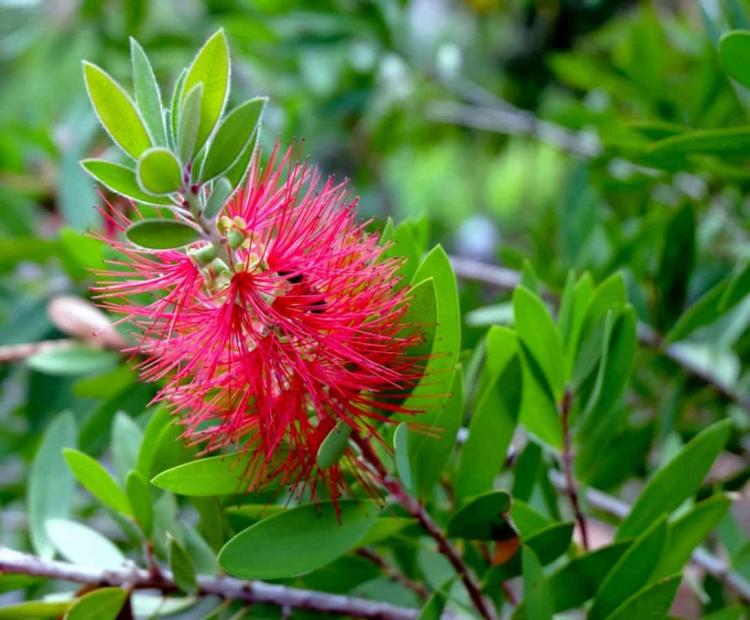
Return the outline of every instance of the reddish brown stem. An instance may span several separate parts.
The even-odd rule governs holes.
[[[419,501],[408,493],[399,480],[389,473],[367,439],[356,434],[352,437],[360,449],[364,460],[372,469],[380,485],[411,515],[415,518],[426,533],[436,541],[438,551],[448,560],[463,583],[474,606],[484,620],[496,620],[495,611],[485,599],[474,577],[458,552],[450,543]]]
[[[582,544],[585,550],[589,551],[589,541],[587,525],[585,518],[581,509],[577,487],[573,473],[573,464],[574,456],[571,443],[570,431],[569,424],[570,412],[572,404],[572,395],[570,391],[566,389],[561,404],[561,418],[563,441],[563,447],[561,456],[566,485],[566,490],[574,513],[574,517],[578,527],[581,537]]]

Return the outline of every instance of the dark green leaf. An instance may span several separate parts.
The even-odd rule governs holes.
[[[750,32],[746,31],[732,31],[724,33],[719,40],[718,47],[719,57],[723,68],[730,76],[745,87],[750,88]]]
[[[611,614],[607,616],[607,620],[632,620],[636,618],[640,620],[663,620],[667,615],[671,607],[681,580],[680,576],[676,575],[656,582],[633,595]]]
[[[93,64],[84,61],[84,76],[89,96],[96,113],[105,129],[120,148],[134,159],[138,159],[144,151],[151,146],[151,140],[143,121],[131,99],[118,83],[105,71]]]
[[[200,234],[193,227],[174,220],[158,219],[144,219],[136,222],[127,229],[126,235],[131,242],[145,249],[162,250],[182,247],[199,240]]]
[[[468,500],[451,517],[447,526],[448,536],[474,540],[498,541],[517,536],[508,522],[507,517],[511,504],[510,496],[506,491],[495,490]]]
[[[661,515],[671,513],[686,499],[694,494],[714,461],[725,445],[731,429],[731,421],[722,420],[706,428],[683,447],[678,454],[667,463],[648,481],[626,517],[619,526],[616,538],[620,540],[640,534]]]
[[[204,182],[211,180],[223,174],[233,166],[241,156],[258,128],[262,114],[267,101],[267,97],[257,97],[243,103],[227,114],[220,124],[212,140],[205,158],[200,178]]]
[[[31,467],[29,476],[27,497],[28,505],[29,528],[32,545],[40,557],[48,559],[54,555],[54,549],[47,532],[47,521],[56,518],[67,518],[70,513],[75,487],[74,478],[66,466],[63,457],[63,448],[76,446],[76,424],[72,413],[66,412],[56,417],[47,427]]]
[[[183,592],[192,593],[197,590],[196,573],[191,559],[185,550],[174,537],[168,535],[168,547],[169,551],[168,556],[170,569],[172,572],[175,583]]]
[[[138,162],[136,171],[138,183],[141,189],[148,193],[159,195],[166,195],[179,191],[183,185],[181,164],[169,149],[162,147],[153,147],[144,152]]]
[[[143,49],[133,37],[130,37],[130,50],[136,103],[143,119],[151,135],[154,144],[163,146],[167,146],[167,141],[160,92],[151,64]]]
[[[356,546],[376,521],[377,511],[374,503],[342,501],[339,507],[340,516],[333,505],[329,503],[302,506],[288,510],[260,522],[243,531],[229,541],[222,549],[219,555],[219,562],[224,569],[235,576],[251,579],[275,579],[304,574],[331,562]]]
[[[347,447],[352,428],[347,424],[339,422],[329,433],[320,445],[317,455],[317,464],[320,468],[325,469],[337,464],[343,455]]]
[[[169,198],[156,196],[146,193],[139,187],[135,170],[118,164],[96,159],[85,159],[80,162],[84,169],[103,185],[114,192],[146,204],[161,205],[173,204]]]
[[[108,471],[99,463],[89,456],[79,451],[67,447],[64,451],[64,456],[71,470],[80,484],[105,505],[115,511],[128,516],[132,516],[128,499],[124,492]]]

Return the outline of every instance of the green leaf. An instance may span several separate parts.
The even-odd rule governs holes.
[[[719,58],[722,66],[727,73],[735,80],[744,86],[750,89],[750,32],[735,30],[723,34],[719,40],[718,47]]]
[[[449,590],[455,578],[451,577],[448,581],[434,591],[421,609],[416,620],[441,620],[448,597]]]
[[[724,313],[735,306],[747,296],[750,292],[750,261],[746,261],[739,266],[730,277],[725,291],[721,299],[719,306],[719,312]]]
[[[66,461],[79,483],[101,502],[113,510],[127,516],[132,516],[129,502],[126,495],[112,476],[99,462],[84,453],[67,447],[63,452]]]
[[[378,517],[374,525],[360,542],[360,546],[370,546],[376,544],[400,533],[407,528],[413,528],[417,523],[416,519],[405,517],[393,517],[386,516],[382,517]]]
[[[721,302],[728,288],[728,281],[724,278],[703,295],[682,314],[664,338],[665,345],[684,339],[696,330],[717,320],[721,313]]]
[[[197,54],[186,74],[183,89],[183,101],[187,99],[192,89],[198,85],[202,85],[203,95],[199,112],[199,126],[197,130],[195,145],[195,151],[199,150],[207,140],[220,118],[227,100],[229,91],[230,65],[228,43],[223,28],[211,36]]]
[[[409,442],[410,438],[408,426],[407,422],[402,422],[395,430],[393,436],[394,461],[396,472],[399,478],[403,483],[406,489],[411,492],[413,489],[413,477],[409,458],[410,454]]]
[[[82,345],[75,344],[70,346],[41,351],[33,355],[26,360],[26,364],[36,371],[51,375],[63,376],[99,374],[113,368],[121,358],[116,352],[97,349]]]
[[[474,540],[496,541],[516,537],[515,531],[508,522],[507,517],[511,504],[511,497],[506,491],[494,490],[468,500],[451,517],[447,526],[447,534],[451,537],[455,537]]]
[[[241,453],[228,454],[204,458],[179,465],[162,472],[152,479],[151,483],[160,488],[177,494],[198,497],[204,497],[226,495],[235,495],[246,490],[248,483],[248,456]]]
[[[691,131],[655,142],[647,148],[646,153],[649,158],[672,156],[682,156],[694,154],[720,156],[730,156],[745,157],[750,147],[750,127],[733,127],[717,129]]]
[[[520,412],[518,416],[520,422],[530,433],[549,445],[559,449],[562,444],[562,436],[560,419],[554,395],[540,366],[525,346],[521,343],[519,347],[522,370],[522,377],[523,389],[521,393],[521,399]]]
[[[566,366],[568,375],[572,375],[575,364],[575,358],[585,318],[594,294],[594,289],[591,276],[586,272],[573,286],[573,279],[569,278],[562,300],[559,316],[559,330],[563,340],[566,359]]]
[[[253,157],[256,151],[256,144],[259,138],[260,126],[257,131],[253,135],[234,164],[227,171],[225,175],[226,179],[228,180],[233,191],[246,181]]]
[[[155,145],[167,146],[167,138],[165,129],[160,90],[150,62],[143,49],[133,37],[130,37],[130,48],[136,104],[149,131]]]
[[[190,163],[193,159],[194,154],[198,151],[197,141],[200,122],[200,115],[201,103],[203,96],[203,84],[197,84],[188,92],[181,105],[177,133],[177,149],[181,162]]]
[[[153,147],[144,152],[138,162],[136,171],[138,183],[141,189],[148,193],[158,195],[167,195],[178,191],[183,188],[182,171],[181,165],[176,157],[169,149],[162,147]]]
[[[113,543],[94,530],[86,526],[75,522],[62,519],[52,519],[47,522],[47,529],[50,539],[61,555],[71,562],[89,567],[107,570],[120,568],[126,561],[125,557]]]
[[[135,468],[137,463],[138,453],[143,435],[141,429],[131,417],[122,411],[118,411],[115,415],[112,427],[112,438],[111,443],[115,470],[121,480],[125,479],[129,471]]]
[[[684,515],[669,526],[668,542],[657,567],[654,570],[654,578],[666,577],[681,571],[690,558],[692,553],[696,547],[706,540],[710,533],[719,523],[732,503],[726,495],[718,494],[695,505]]]
[[[187,593],[193,593],[197,590],[196,573],[191,559],[185,550],[174,537],[168,534],[169,564],[175,583],[181,590]]]
[[[134,159],[138,159],[144,151],[151,146],[151,140],[143,121],[131,99],[121,86],[107,73],[97,66],[84,61],[83,65],[85,82],[90,100],[102,125],[116,144],[126,153]]]
[[[535,620],[551,620],[554,612],[554,605],[550,589],[538,558],[532,549],[524,545],[522,549],[522,566],[524,598],[529,616]]]
[[[329,433],[323,441],[320,446],[317,453],[317,465],[322,469],[326,469],[337,464],[343,455],[347,447],[352,428],[343,422],[339,422]]]
[[[694,209],[690,203],[686,203],[669,218],[663,233],[664,240],[660,257],[657,276],[659,296],[659,304],[657,308],[657,327],[667,328],[674,324],[686,303],[689,282],[694,266],[696,250],[696,221]]]
[[[375,522],[377,515],[376,507],[370,502],[342,501],[339,506],[339,515],[331,502],[296,507],[259,522],[243,531],[229,541],[220,551],[219,563],[228,572],[238,577],[252,579],[273,579],[289,577],[303,574],[326,565],[355,547]]]
[[[233,166],[241,156],[258,128],[263,111],[267,101],[267,97],[257,97],[243,103],[227,114],[220,124],[209,146],[200,176],[202,183],[211,180],[223,174]]]
[[[97,589],[86,594],[74,602],[65,615],[64,620],[115,620],[126,601],[127,597],[127,592],[121,588],[115,587],[106,587]]]
[[[232,183],[225,177],[222,177],[214,182],[211,193],[205,208],[203,214],[207,219],[212,220],[223,210],[233,191]]]
[[[145,192],[139,187],[135,170],[119,164],[97,159],[85,159],[80,162],[83,168],[100,183],[112,191],[142,203],[157,205],[170,205],[174,203],[168,198],[155,196]]]
[[[636,618],[640,620],[661,620],[666,618],[677,592],[681,579],[679,574],[671,577],[655,582],[632,596],[627,600],[611,614],[607,616],[607,620],[632,620]]]
[[[173,220],[150,218],[137,221],[127,229],[126,234],[129,241],[145,249],[162,250],[183,247],[200,239],[200,234],[192,226]]]
[[[493,327],[488,331],[484,388],[481,392],[471,419],[468,438],[461,449],[455,479],[455,491],[458,499],[462,500],[489,490],[504,461],[519,416],[523,387],[522,370],[517,351],[517,339],[513,331],[503,327]]]
[[[722,420],[706,428],[689,442],[647,482],[628,514],[619,526],[616,536],[617,540],[639,535],[643,531],[662,514],[669,514],[695,493],[712,464],[727,442],[731,429],[731,421]]]
[[[652,521],[653,525],[642,534],[627,550],[609,572],[595,595],[593,605],[588,616],[590,620],[600,620],[606,618],[627,599],[649,583],[649,579],[656,565],[659,561],[667,540],[667,530],[666,519],[663,517]]]
[[[149,480],[153,477],[154,464],[156,460],[156,452],[162,433],[170,426],[171,420],[171,414],[165,409],[161,408],[157,408],[147,423],[143,433],[143,438],[139,449],[136,469],[144,479]]]
[[[556,399],[561,399],[566,379],[566,365],[560,333],[541,299],[523,286],[518,286],[513,295],[513,301],[515,324],[520,339],[541,368]]]
[[[54,548],[47,532],[47,521],[54,518],[67,518],[70,514],[75,488],[75,480],[64,463],[62,449],[76,445],[76,424],[72,413],[66,411],[53,419],[48,425],[30,469],[27,492],[29,528],[32,545],[37,554],[44,559],[51,559],[54,554]]]
[[[56,601],[52,602],[42,601],[29,601],[20,603],[12,604],[0,607],[0,620],[37,620],[45,618],[57,618],[64,614],[72,603],[68,601]]]
[[[530,439],[516,460],[514,467],[514,474],[512,490],[512,496],[523,501],[528,501],[530,499],[542,465],[542,448],[540,444]]]
[[[150,538],[153,528],[153,511],[151,494],[149,488],[148,483],[138,471],[134,470],[129,472],[126,478],[126,494],[134,517],[144,534]]]

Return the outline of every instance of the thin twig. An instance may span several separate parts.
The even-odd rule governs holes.
[[[726,584],[747,602],[750,602],[750,583],[719,558],[703,548],[696,548],[691,555],[691,562],[704,570],[718,580]],[[621,500],[595,489],[586,489],[585,496],[587,503],[593,508],[620,519],[624,518],[630,511],[630,506]],[[564,475],[556,471],[550,471],[550,478],[554,486],[561,492],[567,492],[567,485]]]
[[[223,598],[251,603],[271,604],[282,608],[289,608],[376,620],[415,620],[419,610],[359,598],[321,592],[257,581],[245,581],[229,577],[198,576],[199,594],[219,596]],[[54,560],[44,560],[36,556],[0,547],[0,572],[35,576],[97,586],[123,586],[135,589],[155,589],[165,593],[178,592],[170,571],[162,570],[160,579],[154,579],[149,571],[135,567],[103,570]]]
[[[590,547],[589,542],[588,530],[585,518],[580,505],[578,490],[573,473],[573,452],[570,434],[569,420],[572,401],[572,396],[570,391],[566,389],[560,407],[560,414],[562,429],[563,444],[561,457],[566,484],[566,491],[569,497],[575,518],[581,537],[581,539],[584,550],[588,551]]]
[[[429,598],[430,594],[426,587],[420,583],[411,579],[391,564],[373,549],[367,547],[363,547],[357,550],[357,554],[366,559],[378,567],[387,578],[402,585],[416,594],[420,599],[425,600]]]
[[[663,355],[682,368],[685,372],[709,386],[718,395],[725,400],[735,403],[745,411],[750,412],[750,396],[741,393],[725,384],[691,359],[679,344],[672,344],[665,346],[661,337],[654,329],[639,322],[637,333],[640,344],[646,346]],[[521,278],[520,273],[510,269],[481,262],[475,260],[451,256],[451,262],[457,276],[462,279],[476,281],[505,290],[511,290],[520,283]]]
[[[486,620],[495,620],[496,616],[494,610],[484,597],[479,586],[469,568],[464,562],[458,551],[454,548],[420,502],[408,493],[399,480],[389,473],[367,439],[354,433],[353,438],[360,449],[365,463],[371,467],[378,482],[408,513],[416,519],[422,528],[437,544],[438,551],[448,560],[463,583],[474,606],[481,616]]]

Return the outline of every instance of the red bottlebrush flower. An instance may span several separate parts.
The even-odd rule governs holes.
[[[212,258],[213,249],[203,241],[188,251],[144,251],[125,242],[111,242],[125,257],[97,288],[107,308],[126,314],[142,335],[138,350],[148,357],[140,366],[145,380],[165,382],[156,399],[168,404],[181,418],[186,438],[210,451],[231,448],[250,454],[247,475],[249,489],[272,477],[284,483],[310,483],[314,493],[318,481],[326,482],[334,499],[344,482],[338,464],[322,471],[315,462],[320,444],[339,422],[357,431],[374,432],[374,423],[402,409],[394,396],[417,381],[421,362],[408,354],[420,336],[404,327],[409,290],[398,287],[398,260],[382,258],[383,248],[355,217],[356,201],[348,201],[346,184],[322,179],[314,167],[292,162],[291,149],[276,166],[275,152],[265,170],[254,159],[247,184],[226,204],[217,224],[218,258]],[[131,223],[121,216],[117,224],[124,229]]]

